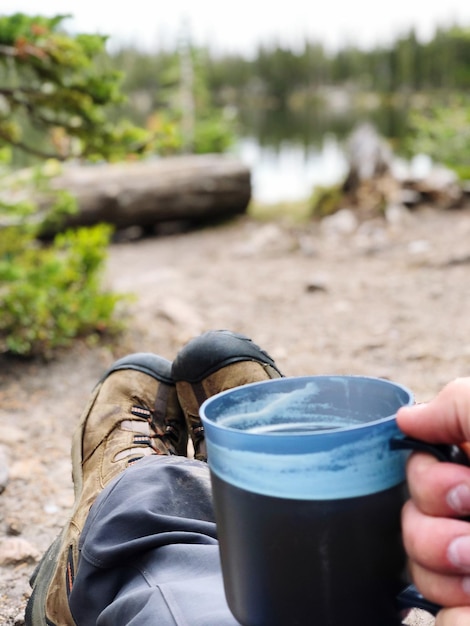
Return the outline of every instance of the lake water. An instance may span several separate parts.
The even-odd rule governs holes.
[[[408,114],[406,106],[381,105],[371,109],[362,110],[351,108],[338,110],[320,103],[311,103],[306,107],[294,110],[284,109],[239,109],[239,125],[241,138],[236,145],[235,153],[252,171],[253,199],[265,203],[287,202],[308,199],[316,186],[334,184],[343,180],[348,170],[345,148],[354,129],[364,123],[371,123],[381,137],[394,140],[395,150],[406,135]]]
[[[278,147],[262,147],[255,138],[245,138],[240,140],[235,148],[235,152],[242,162],[250,167],[252,173],[253,199],[263,203],[272,203],[302,200],[310,197],[314,188],[319,185],[330,185],[340,181],[347,172],[347,162],[340,142],[332,135],[327,135],[319,148],[313,146],[308,148],[293,142],[285,141]]]

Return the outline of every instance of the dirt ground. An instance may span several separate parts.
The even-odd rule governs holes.
[[[286,375],[337,373],[362,374],[394,379],[412,389],[418,401],[429,399],[450,379],[470,373],[470,209],[451,211],[425,209],[409,215],[398,211],[385,220],[370,221],[357,227],[344,219],[295,227],[281,222],[261,223],[244,216],[229,224],[196,231],[115,244],[111,247],[106,280],[117,291],[136,294],[127,307],[131,315],[128,332],[117,345],[88,347],[82,343],[49,363],[0,360],[0,446],[7,456],[10,476],[6,489],[0,496],[0,551],[12,550],[11,562],[0,566],[0,625],[9,626],[22,624],[29,577],[40,554],[44,551],[66,521],[73,499],[69,456],[71,432],[95,382],[114,359],[132,351],[154,351],[170,359],[189,338],[210,328],[227,328],[246,333],[270,352]]]

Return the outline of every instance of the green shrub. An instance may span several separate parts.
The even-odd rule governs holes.
[[[112,228],[107,225],[99,225],[92,228],[83,228],[58,235],[51,244],[38,243],[24,228],[9,227],[0,231],[0,243],[2,250],[0,257],[0,351],[24,356],[41,355],[50,356],[56,348],[69,346],[75,338],[119,330],[120,326],[114,317],[115,306],[123,297],[102,289],[101,278]]]
[[[333,214],[341,208],[341,202],[343,195],[341,185],[337,184],[338,185],[324,186],[317,186],[313,194],[310,202],[311,212],[311,216],[315,219],[319,219]]]
[[[431,157],[435,162],[443,164],[456,172],[461,180],[470,179],[470,166],[468,157],[470,148],[470,104],[467,100],[456,98],[448,105],[437,105],[422,111],[413,111],[410,117],[411,136],[408,141],[407,148],[411,154],[423,153]]]

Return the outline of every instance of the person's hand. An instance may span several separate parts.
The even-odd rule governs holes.
[[[411,498],[404,506],[402,523],[405,548],[410,560],[410,573],[418,589],[426,598],[445,607],[437,616],[436,626],[470,626],[470,523],[463,518],[470,517],[470,468],[454,464],[440,462],[428,454],[413,453],[408,463],[407,475]],[[432,443],[446,443],[467,446],[470,441],[470,378],[461,378],[450,383],[430,402],[400,409],[397,416],[398,425],[405,434]]]

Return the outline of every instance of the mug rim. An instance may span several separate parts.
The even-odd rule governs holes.
[[[252,438],[267,437],[281,437],[305,438],[305,433],[298,432],[280,433],[259,433],[242,430],[222,424],[212,417],[206,414],[207,407],[224,397],[249,388],[258,387],[284,381],[310,381],[342,379],[371,381],[399,389],[408,396],[409,401],[398,408],[409,406],[415,403],[414,395],[410,389],[401,383],[380,377],[351,374],[323,374],[316,375],[288,376],[249,383],[228,389],[213,395],[205,400],[201,405],[199,411],[203,424],[220,431],[235,433],[240,436]],[[340,433],[353,432],[383,424],[387,424],[396,419],[396,411],[390,415],[380,418],[339,428],[335,427],[318,431],[309,431],[308,436],[321,437],[336,436]]]

